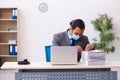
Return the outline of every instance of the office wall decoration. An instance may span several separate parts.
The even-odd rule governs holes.
[[[44,3],[40,3],[39,6],[39,8],[40,12],[44,13],[48,11],[48,4],[43,2]]]

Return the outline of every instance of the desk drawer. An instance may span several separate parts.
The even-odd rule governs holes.
[[[60,72],[56,72],[58,71],[52,72],[54,71],[50,72],[19,72],[15,73],[15,80],[117,80],[117,71],[77,71],[79,72],[75,71],[77,72],[70,71],[64,72],[66,71]]]

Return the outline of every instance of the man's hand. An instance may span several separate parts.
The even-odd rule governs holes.
[[[89,51],[93,49],[94,48],[93,44],[87,44],[85,50],[85,51]]]
[[[76,46],[79,53],[80,53],[84,50],[83,49],[82,47],[78,45],[79,46]]]

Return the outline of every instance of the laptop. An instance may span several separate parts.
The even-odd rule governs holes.
[[[52,46],[51,49],[51,64],[77,64],[77,50],[75,46]]]

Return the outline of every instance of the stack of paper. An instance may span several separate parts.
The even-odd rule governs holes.
[[[88,65],[101,65],[105,64],[105,55],[103,51],[95,50],[91,50],[93,51],[84,51],[82,52],[81,63]]]

